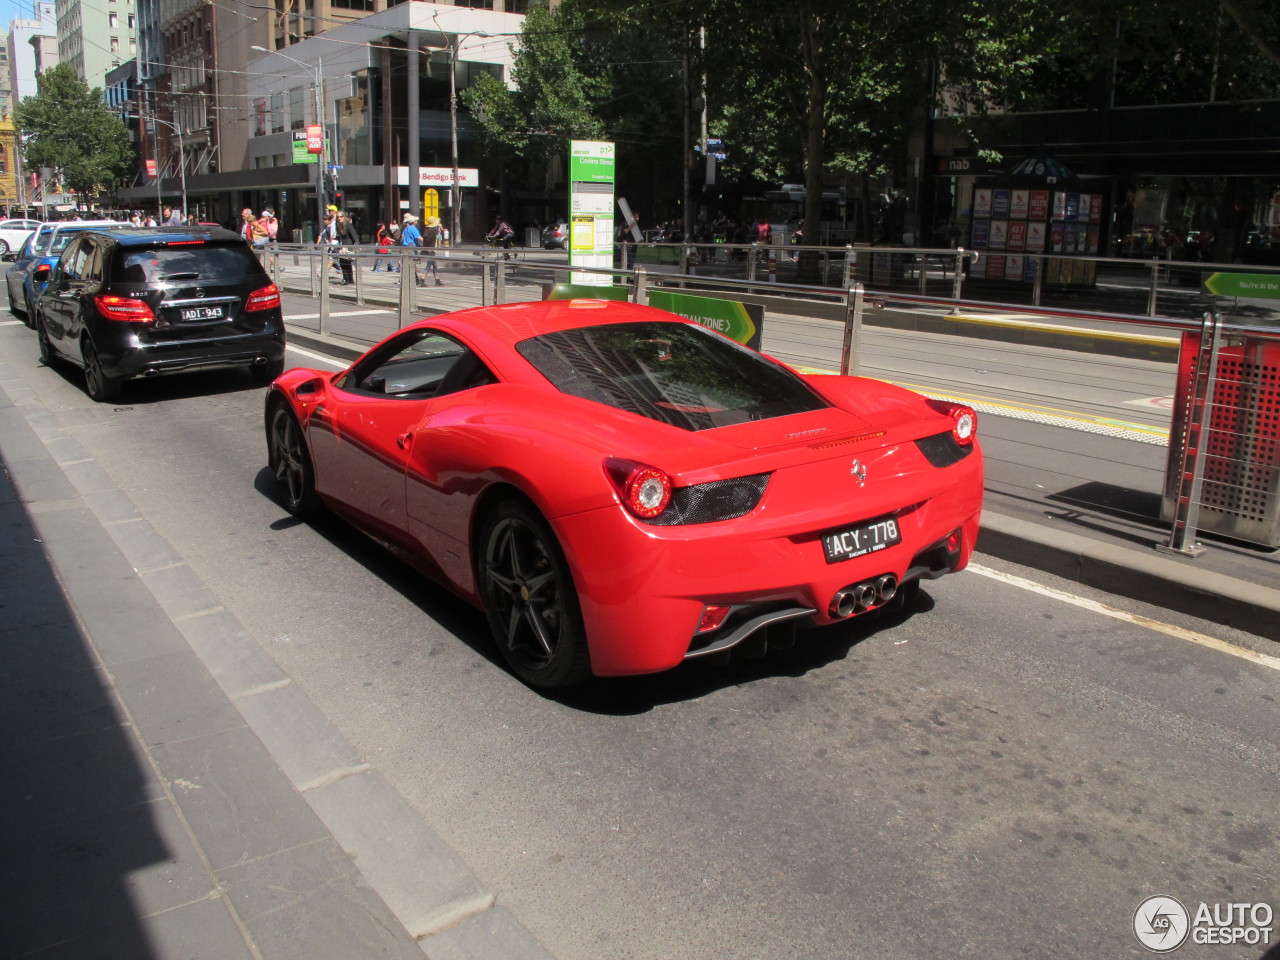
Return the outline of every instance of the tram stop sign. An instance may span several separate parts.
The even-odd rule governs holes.
[[[1215,273],[1209,275],[1204,281],[1204,286],[1207,291],[1218,296],[1253,299],[1280,299],[1280,274],[1232,273]]]

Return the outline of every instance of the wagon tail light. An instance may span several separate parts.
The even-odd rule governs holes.
[[[977,420],[977,413],[970,407],[950,402],[930,399],[928,403],[931,408],[949,417],[952,421],[951,436],[959,446],[968,446],[972,444],[976,436]]]
[[[252,292],[245,303],[245,311],[252,312],[278,308],[281,304],[278,286],[273,283]]]
[[[657,468],[629,460],[610,458],[604,461],[605,471],[616,488],[625,507],[638,518],[651,521],[665,511],[671,499],[672,483],[670,476]]]
[[[101,316],[108,320],[126,322],[152,322],[156,319],[150,306],[144,300],[108,295],[99,295],[94,298],[95,304]]]

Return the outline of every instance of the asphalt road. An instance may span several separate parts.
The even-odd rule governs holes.
[[[259,390],[235,373],[136,383],[118,408],[90,403],[74,370],[41,368],[29,330],[0,326],[0,346],[30,388],[30,404],[73,436],[324,715],[441,835],[519,921],[559,960],[752,958],[1145,957],[1131,930],[1134,909],[1149,894],[1167,894],[1188,902],[1279,901],[1279,675],[1271,668],[1043,593],[1053,579],[977,557],[978,569],[928,585],[910,614],[810,635],[791,653],[719,670],[695,665],[662,676],[604,683],[569,699],[548,699],[521,686],[498,664],[479,614],[431,586],[335,519],[300,525],[279,507],[265,465]],[[1059,583],[1062,590],[1168,623],[1171,614]],[[1257,957],[1264,948],[1186,945],[1178,957]],[[1251,645],[1222,627],[1179,619],[1176,627]]]

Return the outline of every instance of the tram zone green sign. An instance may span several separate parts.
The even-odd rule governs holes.
[[[1213,273],[1205,279],[1204,286],[1209,292],[1219,296],[1260,299],[1280,299],[1280,274],[1220,273]]]
[[[757,350],[760,348],[764,308],[760,305],[742,303],[738,301],[704,297],[659,290],[650,290],[648,296],[648,305],[686,318],[717,331],[742,344]]]

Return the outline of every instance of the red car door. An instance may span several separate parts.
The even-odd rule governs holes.
[[[311,415],[308,427],[308,439],[315,467],[317,492],[352,515],[352,519],[375,534],[402,545],[406,539],[406,467],[414,431],[426,414],[429,401],[421,398],[405,399],[332,389],[322,404]]]

